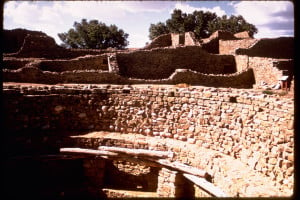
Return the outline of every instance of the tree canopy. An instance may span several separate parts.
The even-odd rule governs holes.
[[[117,25],[112,25],[108,26],[104,23],[100,22],[97,20],[90,20],[89,23],[86,19],[82,19],[81,23],[74,22],[73,28],[69,29],[68,33],[59,33],[58,36],[63,42],[62,46],[69,48],[82,48],[101,49],[105,49],[109,47],[121,49],[126,47],[130,43],[127,41],[128,35],[122,29],[118,29]]]
[[[191,31],[195,33],[195,35],[198,39],[202,38],[206,38],[210,36],[214,32],[218,30],[224,30],[232,32],[233,34],[244,31],[249,31],[251,36],[258,32],[257,28],[252,24],[248,23],[241,15],[237,16],[231,15],[233,16],[228,17],[225,15],[219,18],[215,13],[199,11],[195,11],[191,14],[184,13],[179,9],[174,9],[170,19],[167,19],[165,23],[159,22],[156,24],[151,24],[149,30],[149,37],[152,41],[156,37],[162,34],[171,33],[182,33]]]

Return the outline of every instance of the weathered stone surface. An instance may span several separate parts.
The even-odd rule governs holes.
[[[288,124],[284,122],[291,117],[293,108],[289,106],[294,99],[284,98],[279,103],[283,106],[273,113],[268,106],[261,105],[275,105],[277,96],[260,97],[261,91],[248,91],[248,96],[243,96],[243,90],[222,88],[193,87],[181,89],[181,96],[168,97],[169,91],[174,91],[174,86],[164,87],[164,92],[158,87],[132,86],[130,93],[122,92],[123,87],[112,85],[108,90],[107,85],[82,85],[59,87],[61,86],[50,86],[47,94],[40,95],[39,91],[46,88],[33,86],[29,88],[17,86],[8,87],[4,84],[4,114],[6,118],[5,128],[12,133],[18,131],[43,130],[46,126],[56,134],[57,130],[80,131],[106,131],[106,142],[108,146],[126,146],[132,148],[139,147],[160,150],[168,150],[172,147],[170,140],[186,144],[172,149],[177,152],[176,159],[194,166],[213,171],[216,177],[214,181],[219,187],[223,187],[230,195],[235,196],[238,191],[241,196],[255,196],[255,191],[264,197],[274,193],[266,190],[258,191],[253,187],[262,188],[265,180],[267,184],[276,185],[278,195],[284,195],[292,191],[293,182],[289,181],[284,185],[283,180],[290,180],[294,173],[294,143],[293,130],[287,130]],[[118,131],[118,137],[127,138],[126,142],[115,143],[108,131]],[[223,98],[232,94],[240,97],[236,104]],[[136,143],[138,139],[129,137],[130,134],[140,137],[148,136],[143,144]],[[93,142],[86,140],[85,145],[99,145],[99,142]],[[242,167],[232,168],[234,161],[241,163]],[[193,96],[188,97],[184,92],[193,89]],[[222,157],[227,157],[231,161],[224,164]],[[249,189],[243,180],[251,180]],[[149,147],[148,142],[151,138],[156,139]],[[249,116],[250,111],[252,116],[248,123],[244,122]],[[255,174],[253,179],[248,177],[250,172]],[[190,100],[197,102],[201,104],[189,104]],[[71,91],[66,95],[61,89]],[[98,93],[91,93],[94,89],[98,89]],[[276,120],[276,115],[280,115],[280,120]],[[216,157],[212,156],[212,152],[216,153]],[[36,141],[30,139],[30,144]],[[247,174],[242,172],[247,169]],[[209,98],[203,94],[209,94]],[[183,151],[189,149],[188,153]],[[237,184],[227,184],[232,182]],[[290,191],[286,193],[281,191]]]

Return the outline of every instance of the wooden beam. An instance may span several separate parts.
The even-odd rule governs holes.
[[[228,197],[223,191],[215,186],[211,183],[207,181],[203,178],[200,178],[196,176],[189,174],[185,173],[182,175],[197,185],[204,190],[210,194],[215,197]]]
[[[151,159],[150,157],[150,160],[154,161],[162,165],[167,166],[182,172],[190,174],[204,178],[209,181],[212,179],[212,176],[207,172],[203,170],[201,170],[197,168],[180,163],[175,161],[176,162],[172,162],[168,160],[164,159],[157,159],[159,160]]]
[[[123,153],[136,156],[146,156],[162,158],[172,158],[174,157],[174,153],[173,152],[161,151],[152,150],[140,149],[133,149],[117,147],[101,146],[100,145],[98,149],[104,151],[108,151],[120,153]]]
[[[63,153],[80,154],[84,154],[105,156],[116,156],[120,154],[108,151],[96,150],[90,149],[74,148],[60,148],[60,152]]]
[[[207,181],[211,181],[212,177],[210,174],[203,170],[177,162],[172,162],[166,159],[158,159],[154,157],[160,157],[170,156],[169,152],[162,151],[158,151],[139,149],[131,149],[115,147],[100,146],[99,148],[100,150],[87,149],[75,148],[60,148],[60,152],[64,153],[79,154],[84,154],[100,156],[107,159],[115,159],[132,161],[133,162],[144,163],[145,165],[159,167],[168,167],[181,172],[194,175],[206,179]]]

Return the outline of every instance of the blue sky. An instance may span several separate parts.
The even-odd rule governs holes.
[[[180,9],[186,13],[191,13],[195,10],[200,10],[214,12],[219,16],[226,15],[242,15],[248,22],[253,24],[257,27],[259,32],[254,36],[257,38],[268,38],[284,36],[294,36],[294,8],[292,3],[288,1],[191,1],[9,1],[4,4],[3,21],[4,29],[25,28],[25,29],[42,31],[54,38],[59,45],[61,42],[56,34],[66,32],[73,26],[74,21],[80,22],[84,18],[88,20],[96,19],[109,25],[114,24],[129,34],[129,47],[143,47],[148,40],[149,28],[151,23],[165,22],[170,16],[172,12],[175,8]]]

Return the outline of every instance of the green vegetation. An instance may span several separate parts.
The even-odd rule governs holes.
[[[173,33],[182,33],[191,31],[195,33],[195,35],[198,39],[202,38],[206,38],[210,36],[214,32],[218,30],[224,30],[229,31],[233,33],[236,33],[244,31],[249,31],[250,35],[254,36],[253,35],[258,32],[257,28],[253,24],[249,24],[242,16],[233,16],[228,17],[225,15],[221,17],[217,17],[215,13],[199,11],[195,11],[191,14],[182,13],[181,9],[174,9],[173,13],[171,14],[171,18],[164,23],[159,21],[157,24],[151,24],[149,30],[149,37],[152,41],[156,37],[162,34]]]
[[[271,95],[275,94],[273,91],[269,90],[265,90],[261,93]]]
[[[121,49],[125,48],[129,43],[127,40],[128,36],[122,29],[118,29],[117,25],[112,25],[108,26],[104,23],[100,22],[97,20],[90,20],[88,23],[86,19],[82,19],[81,23],[75,22],[73,26],[75,28],[69,29],[68,33],[59,33],[58,36],[63,42],[62,46],[69,48],[80,48],[101,49],[105,49],[109,47]]]
[[[288,94],[288,92],[286,91],[282,91],[278,92],[280,91],[276,92],[278,91],[265,90],[261,93],[271,95],[276,94],[280,96],[284,96]]]

